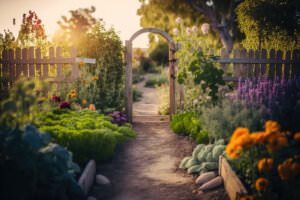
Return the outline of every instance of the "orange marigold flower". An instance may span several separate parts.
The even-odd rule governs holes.
[[[280,126],[277,122],[269,120],[269,122],[268,120],[265,124],[265,128],[266,136],[267,137],[271,134],[275,132],[279,132],[280,130]]]
[[[226,147],[226,153],[228,154],[230,158],[235,159],[239,158],[240,156],[240,154],[243,150],[243,148],[235,143],[236,142],[230,142]]]
[[[290,180],[294,178],[295,174],[293,174],[292,168],[293,160],[294,159],[290,158],[286,160],[285,160],[282,164],[278,165],[278,172],[281,179],[282,180]]]
[[[80,61],[79,64],[80,66],[83,65],[83,61]]]
[[[253,200],[253,196],[249,195],[245,196],[244,196],[239,199],[241,200]]]
[[[300,142],[300,132],[298,132],[294,134],[294,140],[297,140],[295,141]]]
[[[80,81],[83,83],[85,83],[87,81],[83,79],[83,80]]]
[[[241,127],[238,127],[234,132],[231,138],[231,141],[233,141],[238,138],[242,135],[247,134],[249,134],[249,129]]]
[[[268,139],[267,149],[270,151],[276,151],[288,145],[288,141],[286,137],[281,136],[280,134],[275,134],[277,135],[274,135],[269,138]]]
[[[260,191],[265,191],[267,188],[269,184],[268,180],[265,178],[261,178],[263,177],[257,179],[255,184],[256,188],[257,191],[262,192]]]
[[[262,159],[258,162],[258,170],[261,172],[265,171],[269,171],[272,170],[273,163],[273,159],[269,158],[268,159],[264,158]]]
[[[75,93],[75,90],[71,90],[71,93]]]
[[[41,100],[41,101],[45,101],[46,99],[46,97],[42,97]]]
[[[236,142],[238,146],[245,147],[249,147],[252,143],[251,139],[249,134],[244,134],[242,135],[236,139]]]
[[[87,104],[87,100],[82,100],[82,102],[84,105]]]
[[[253,144],[262,144],[264,142],[265,136],[264,138],[265,132],[252,132],[254,133],[250,134],[250,138]]]
[[[74,93],[73,93],[71,94],[71,98],[73,98],[77,95]]]
[[[96,77],[92,77],[92,80],[99,80],[99,77],[95,76]]]

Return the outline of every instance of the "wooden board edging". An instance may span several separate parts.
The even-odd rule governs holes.
[[[247,194],[248,192],[245,187],[236,174],[232,169],[226,159],[222,156],[220,156],[219,159],[219,175],[222,176],[224,184],[224,187],[230,198],[232,200],[234,199],[239,200],[241,196],[243,196]]]

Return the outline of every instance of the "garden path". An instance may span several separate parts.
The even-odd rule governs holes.
[[[99,200],[199,200],[222,199],[227,200],[228,198],[223,188],[216,190],[203,193],[198,191],[198,187],[194,182],[195,177],[187,174],[184,170],[178,168],[181,159],[186,156],[190,156],[195,145],[194,141],[187,137],[174,134],[170,128],[168,116],[161,116],[155,115],[153,106],[145,104],[141,110],[142,104],[138,104],[138,113],[145,115],[147,113],[148,116],[135,116],[133,119],[133,128],[137,133],[137,139],[132,139],[118,149],[115,157],[108,162],[97,165],[97,173],[102,174],[110,179],[111,185],[106,186],[100,185],[94,185],[89,195],[96,197]],[[152,91],[142,87],[140,90],[155,95],[155,89]],[[149,95],[143,95],[142,102],[146,102],[145,98],[149,98]],[[149,104],[154,104],[157,100],[153,99]]]

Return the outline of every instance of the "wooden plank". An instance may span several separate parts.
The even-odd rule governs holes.
[[[175,56],[175,48],[172,43],[169,43],[169,80],[170,86],[169,84],[170,93],[169,98],[170,96],[170,120],[172,120],[172,116],[176,113],[176,109],[175,90],[175,83],[176,85],[175,78],[176,80],[175,65],[176,61]]]
[[[35,48],[31,47],[29,49],[29,60],[31,61],[29,65],[29,76],[30,78],[34,78],[35,77],[35,73],[34,58],[34,49]]]
[[[60,91],[61,86],[61,82],[59,82],[63,79],[62,74],[62,64],[56,64],[57,68],[57,74],[55,79],[58,81],[59,81],[57,85],[57,91]],[[61,47],[58,46],[56,49],[56,58],[59,58],[57,59],[61,58]]]
[[[76,79],[76,78],[80,77],[78,65],[76,62],[72,62],[75,61],[76,61],[76,53],[77,55],[75,47],[71,47],[70,52],[71,57],[72,61],[71,67],[72,71],[72,76],[71,74],[72,79]]]
[[[54,53],[54,49],[55,48],[51,47],[49,49],[49,60],[55,61]],[[52,63],[49,65],[50,72],[53,72],[55,70],[56,72],[55,67],[54,63],[55,65],[55,63],[56,62]]]
[[[290,78],[290,73],[291,65],[289,64],[285,64],[284,67],[284,75],[283,75],[286,80]],[[285,60],[290,61],[291,59],[291,51],[287,51],[285,56]]]
[[[270,64],[269,69],[269,76],[272,80],[275,76],[275,64]],[[275,50],[273,49],[271,49],[270,54],[270,59],[274,59],[275,57]]]
[[[222,176],[224,183],[224,187],[228,194],[231,200],[235,199],[239,199],[242,196],[247,194],[248,193],[245,187],[237,176],[236,174],[231,168],[229,164],[224,157],[220,156],[219,159],[219,175]]]
[[[280,79],[282,78],[282,65],[281,63],[277,63],[275,66],[276,77]],[[278,50],[276,54],[276,59],[281,60],[282,60],[282,51]]]
[[[227,59],[229,56],[228,50],[226,48],[222,48],[221,53],[220,52],[221,59]],[[228,74],[227,75],[229,64],[225,63],[221,63],[221,68],[222,68],[224,72],[224,76],[227,76]]]
[[[15,64],[9,64],[9,72],[10,86],[12,86],[15,81]],[[14,51],[13,49],[9,49],[8,54],[9,54],[8,57],[9,59],[7,60],[14,60]]]
[[[125,92],[126,102],[125,106],[127,118],[128,122],[132,122],[132,100],[133,96],[132,91],[132,44],[130,41],[126,40],[125,43],[125,61],[126,65],[125,72]]]
[[[239,69],[240,65],[236,63],[234,63],[233,66],[233,77],[239,77],[240,73],[239,75]],[[236,48],[238,49],[234,49],[234,56],[235,60],[237,57],[239,60],[240,56],[240,49]]]
[[[23,70],[22,69],[22,64],[20,64],[21,58],[21,50],[20,48],[16,48],[16,64],[17,62],[16,67],[16,79],[19,79]]]
[[[228,64],[232,63],[241,64],[275,64],[279,63],[284,64],[300,64],[300,60],[299,59],[295,60],[291,60],[289,61],[285,60],[269,59],[252,59],[234,58],[226,58],[222,59],[222,58],[220,59],[213,62],[215,62],[223,64]]]
[[[254,74],[253,69],[253,64],[249,63],[251,64],[248,64],[248,72],[247,76],[248,78],[252,78],[253,76],[253,72]],[[251,48],[248,53],[248,58],[251,59],[255,59],[254,54],[254,52]]]
[[[27,61],[28,63],[27,59],[28,61],[28,52],[27,48],[23,48],[22,51],[22,61],[21,59],[22,67],[22,71],[25,78],[27,78],[29,74],[28,71],[28,66]]]
[[[259,77],[260,73],[260,64],[256,63],[254,67],[254,77]],[[255,59],[260,59],[260,53],[262,53],[258,50],[256,50],[255,53]]]
[[[292,78],[296,77],[297,79],[300,75],[300,65],[298,64],[294,64],[296,63],[292,64],[292,75],[291,73]],[[292,60],[295,61],[296,61],[300,59],[300,50],[295,50],[293,51]]]
[[[3,75],[8,75],[8,61],[7,63],[8,59],[8,52],[7,50],[3,50],[2,53],[2,59],[3,61],[2,64],[3,62],[2,67],[2,75],[5,76]]]
[[[247,77],[248,69],[248,64],[242,63],[244,64],[240,64],[240,76],[243,77]],[[248,57],[247,50],[243,48],[244,49],[241,49],[240,53],[240,57],[244,59],[248,59]]]
[[[42,73],[41,64],[37,63],[36,66],[36,73],[35,75],[40,79],[42,79]],[[35,50],[36,56],[36,60],[41,60],[41,50],[42,49],[38,48]]]
[[[265,63],[262,63],[261,65],[261,69],[260,76],[262,76],[266,75],[267,67]],[[261,59],[267,59],[267,53],[266,49],[262,49],[261,52]]]
[[[44,79],[44,80],[48,78],[49,66],[48,64],[43,64],[42,67],[42,79]],[[50,54],[50,49],[49,51],[49,56]]]

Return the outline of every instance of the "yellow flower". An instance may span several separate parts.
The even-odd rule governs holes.
[[[83,83],[85,83],[87,81],[83,79],[83,80],[80,81]]]
[[[257,179],[255,184],[256,188],[257,191],[262,192],[260,191],[265,191],[269,184],[268,180],[265,178],[261,178],[263,177]]]
[[[298,132],[294,134],[294,140],[297,140],[295,141],[300,142],[300,132]]]
[[[71,97],[71,94],[69,93],[66,95],[69,97]]]
[[[249,195],[245,196],[244,196],[239,199],[241,200],[253,200],[253,196]]]
[[[42,97],[41,100],[41,101],[45,101],[46,99],[46,97]]]
[[[86,88],[89,88],[91,86],[88,84],[86,84]]]
[[[82,100],[82,102],[84,105],[87,104],[87,100]]]
[[[269,159],[264,158],[262,159],[258,162],[258,170],[261,172],[265,171],[269,171],[272,170],[273,163],[273,159],[267,158]]]
[[[75,90],[71,90],[71,93],[75,93]]]
[[[77,95],[74,93],[73,93],[71,94],[71,98],[73,98]]]
[[[238,138],[242,135],[247,134],[249,134],[249,130],[246,128],[238,127],[234,132],[231,138],[231,141],[233,141]]]

